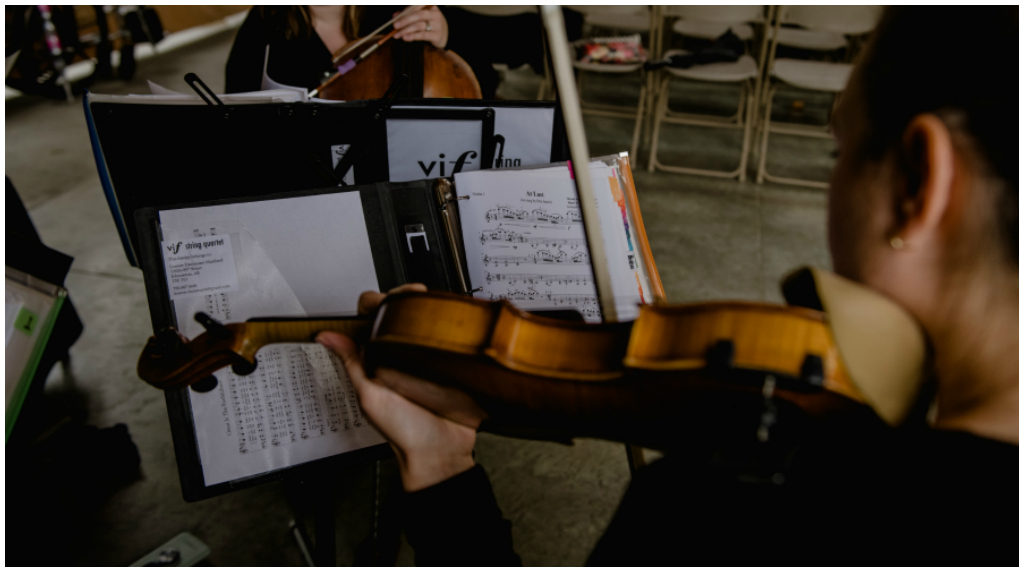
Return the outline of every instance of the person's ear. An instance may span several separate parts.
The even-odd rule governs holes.
[[[955,152],[950,131],[944,122],[935,115],[926,113],[914,117],[907,125],[900,143],[900,154],[904,173],[903,184],[896,196],[896,225],[890,238],[901,240],[900,244],[915,245],[928,240],[939,227],[949,208],[954,204]]]

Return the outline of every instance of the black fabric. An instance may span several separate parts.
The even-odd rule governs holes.
[[[741,39],[730,30],[718,38],[708,47],[693,53],[672,56],[661,60],[652,61],[645,64],[645,69],[650,70],[660,69],[667,66],[680,69],[687,69],[695,65],[703,65],[715,63],[729,63],[736,62],[744,54],[744,45]]]
[[[488,479],[482,467],[478,465],[473,468],[435,486],[407,495],[406,537],[415,550],[415,565],[420,566],[518,566],[522,563],[512,548],[511,523],[503,518],[494,496]]]
[[[502,63],[513,69],[528,63],[538,74],[543,70],[542,28],[539,15],[534,13],[503,17],[485,16],[457,8],[442,6],[449,28],[448,49],[462,57],[473,70],[480,84],[483,98],[494,99],[500,79],[492,64]],[[258,8],[252,8],[239,30],[229,56],[226,72],[226,93],[234,93],[260,90],[266,45],[271,44],[271,55],[268,64],[268,77],[279,83],[313,89],[325,79],[324,72],[331,69],[331,54],[316,33],[306,40],[273,40],[268,36]],[[363,20],[360,24],[360,35],[368,34],[390,19],[401,6],[365,6]],[[580,37],[583,19],[579,12],[566,9],[564,13],[570,41]]]
[[[332,69],[332,55],[315,32],[307,39],[284,40],[270,37],[258,6],[250,11],[236,35],[226,66],[226,93],[236,93],[260,90],[267,44],[271,47],[267,70],[269,77],[278,83],[312,89],[318,86],[327,78],[324,74]],[[366,35],[391,18],[393,13],[402,8],[394,6],[365,6],[363,18],[360,27],[360,35]]]
[[[685,455],[669,456],[638,472],[609,527],[592,553],[588,565],[818,565],[1018,565],[1018,447],[957,432],[906,430],[867,435],[823,436],[800,451],[783,485],[745,482],[727,476],[711,463],[696,463]],[[418,556],[424,551],[425,563],[483,564],[497,560],[510,561],[511,535],[494,502],[481,467],[430,489],[409,495],[415,501],[410,508],[419,515],[408,521],[407,535]]]
[[[315,31],[309,39],[296,39],[286,40],[269,37],[258,7],[254,7],[249,13],[238,32],[228,58],[226,70],[226,94],[260,90],[266,46],[271,45],[270,57],[267,63],[267,75],[277,83],[312,89],[320,85],[332,69],[332,55]],[[360,36],[367,35],[391,19],[395,12],[402,10],[403,6],[366,5],[364,9],[360,29]],[[449,17],[449,9],[441,8],[449,22],[449,42],[447,47],[465,46],[467,42],[460,42],[458,32],[454,30]],[[474,66],[474,72],[480,71]]]

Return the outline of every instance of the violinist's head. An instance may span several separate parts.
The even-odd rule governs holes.
[[[907,7],[889,7],[852,76],[832,121],[840,153],[829,190],[829,240],[835,271],[879,290],[905,307],[921,322],[936,348],[942,410],[942,376],[961,367],[960,351],[996,354],[996,334],[1006,338],[1012,328],[1012,372],[1016,388],[1018,305],[1018,96],[1017,51],[1019,22],[1017,7]],[[981,370],[957,375],[983,376]],[[958,336],[960,350],[952,349]]]

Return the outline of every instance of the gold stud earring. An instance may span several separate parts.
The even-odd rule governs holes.
[[[895,250],[901,250],[905,246],[905,242],[900,236],[895,236],[890,239],[890,243],[891,247]]]

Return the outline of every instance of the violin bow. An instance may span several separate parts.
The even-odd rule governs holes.
[[[415,5],[408,7],[390,20],[385,23],[366,36],[342,48],[337,54],[332,57],[332,63],[335,65],[343,58],[366,43],[369,39],[380,33],[389,26],[393,25],[396,21],[407,15],[420,10],[431,7],[428,5]]]
[[[569,141],[572,164],[570,168],[577,187],[584,221],[600,221],[589,168],[590,158],[572,65],[561,6],[555,5],[543,5],[540,10],[549,39],[548,45],[553,61],[553,68]],[[604,321],[613,323],[618,320],[611,283],[611,275],[599,226],[595,224],[584,224],[594,273],[598,298]]]
[[[332,57],[332,64],[336,66],[341,59],[353,52],[399,19],[409,14],[432,7],[432,5],[415,5],[407,8],[366,36],[342,48],[337,54]],[[393,38],[398,30],[393,30],[368,49],[351,60],[345,65],[340,68],[319,86],[307,95],[311,98],[317,96],[322,88],[339,76],[343,75],[352,69],[357,64],[386,42]]]

